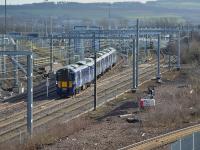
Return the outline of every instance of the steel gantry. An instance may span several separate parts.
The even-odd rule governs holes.
[[[139,41],[140,35],[159,35],[159,38],[161,33],[162,32],[154,31],[140,31],[139,24],[139,18],[137,21],[136,31],[134,30],[103,30],[97,29],[99,30],[76,30],[65,33],[64,32],[61,36],[60,34],[54,35],[53,36],[54,39],[58,39],[62,38],[67,39],[74,39],[75,43],[75,47],[77,45],[76,42],[77,40],[80,44],[80,40],[87,39],[91,39],[92,41],[92,47],[94,51],[94,65],[95,63],[94,72],[94,110],[96,110],[97,101],[96,76],[96,50],[97,50],[95,42],[97,39],[98,41],[101,39],[132,39],[133,41],[133,65],[133,84],[132,89],[135,91],[137,88],[139,84],[139,58]],[[158,62],[157,72],[160,76],[160,39],[158,39],[158,56],[157,54],[158,60],[157,58]]]
[[[156,75],[157,79],[160,79],[160,36],[164,34],[170,34],[174,33],[179,34],[179,39],[181,34],[179,33],[189,31],[187,30],[193,31],[194,29],[176,28],[141,28],[139,25],[139,19],[137,19],[137,24],[134,28],[128,29],[114,29],[104,30],[100,28],[94,27],[96,28],[89,28],[81,26],[76,26],[74,30],[61,33],[57,34],[56,33],[52,34],[48,37],[42,37],[40,38],[46,39],[50,39],[50,67],[52,72],[53,70],[53,40],[56,39],[68,39],[69,41],[69,45],[71,45],[71,40],[73,40],[75,45],[74,49],[76,49],[76,46],[80,44],[80,41],[86,39],[92,40],[92,47],[94,51],[95,55],[98,50],[100,49],[96,46],[100,46],[100,40],[103,39],[107,40],[108,39],[129,39],[133,40],[133,47],[132,51],[133,55],[133,84],[132,89],[136,90],[139,84],[138,78],[139,74],[139,67],[138,63],[139,59],[138,60],[139,51],[140,47],[139,46],[140,37],[146,37],[146,44],[147,42],[147,36],[153,36],[158,37],[157,58],[157,73]],[[179,43],[177,53],[178,57],[180,57],[180,42],[177,43]],[[177,64],[177,68],[180,68],[180,58],[178,58]],[[83,57],[84,53],[84,48],[79,54],[83,55],[80,57]],[[147,53],[147,48],[145,48],[145,53]],[[24,36],[20,37],[18,38],[24,38],[22,37]]]
[[[32,136],[33,128],[33,111],[32,113],[33,109],[33,56],[32,52],[26,51],[0,51],[0,56],[12,56],[10,57],[15,56],[13,57],[18,56],[26,56],[27,58],[27,130],[30,136],[31,134]]]
[[[154,29],[149,30],[145,29],[140,29],[139,24],[139,18],[137,21],[136,29],[126,30],[127,29],[119,30],[107,30],[97,29],[99,30],[92,29],[94,30],[83,28],[82,25],[79,29],[81,30],[75,30],[63,33],[64,34],[56,34],[52,36],[56,39],[64,38],[65,39],[74,39],[76,42],[76,39],[90,39],[94,41],[98,40],[103,39],[131,39],[134,41],[133,44],[133,52],[132,52],[134,56],[133,59],[133,87],[132,85],[133,90],[136,90],[139,84],[139,39],[141,35],[145,36],[146,37],[148,35],[155,36],[163,34],[161,33],[166,33],[166,30]],[[160,72],[160,64],[158,61],[157,74]],[[95,53],[97,49],[94,42],[92,48],[95,49]],[[177,30],[169,30],[167,31],[173,32],[177,32]],[[160,45],[160,41],[159,39],[158,41],[158,45]],[[156,59],[160,62],[160,58]],[[161,57],[158,54],[157,57]],[[158,47],[160,50],[160,46]],[[145,53],[147,51],[146,49]],[[158,76],[159,75],[155,76],[158,77]]]
[[[84,59],[84,50],[85,52],[84,46],[83,39],[79,38],[75,38],[74,41],[74,50],[75,54],[79,54],[80,56],[80,60],[83,61]],[[74,26],[74,30],[77,31],[86,30],[87,28],[87,26]]]

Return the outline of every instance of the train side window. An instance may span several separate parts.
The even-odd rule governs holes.
[[[102,70],[104,70],[105,61],[104,57],[101,62]]]

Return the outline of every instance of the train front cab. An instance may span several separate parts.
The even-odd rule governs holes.
[[[67,97],[74,95],[75,91],[74,88],[75,90],[75,85],[74,83],[75,77],[74,73],[67,69],[62,69],[58,71],[57,70],[56,77],[56,91],[59,96],[62,97],[62,96]]]

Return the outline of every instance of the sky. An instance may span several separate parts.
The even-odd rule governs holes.
[[[55,2],[59,1],[72,2],[77,2],[86,3],[90,2],[88,3],[93,2],[108,2],[112,3],[115,2],[130,1],[135,1],[145,3],[147,1],[157,1],[155,0],[47,0],[51,2],[53,1]],[[7,0],[7,4],[9,5],[10,4],[21,4],[36,3],[43,2],[46,0]],[[5,0],[0,0],[0,5],[4,5]]]

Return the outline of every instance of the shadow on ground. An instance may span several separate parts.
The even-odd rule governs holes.
[[[129,101],[121,103],[121,104],[114,109],[110,111],[104,115],[98,118],[97,117],[97,121],[100,121],[108,117],[115,116],[123,115],[129,113],[128,110],[135,108],[138,108],[138,103],[132,100],[133,101]]]

